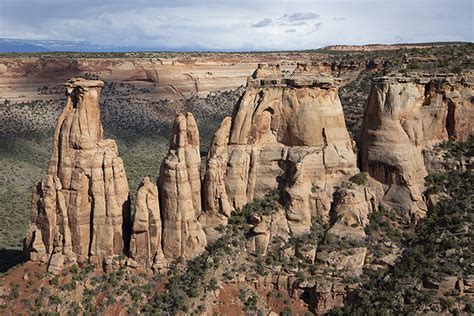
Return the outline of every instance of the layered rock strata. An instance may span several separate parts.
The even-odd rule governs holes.
[[[130,248],[130,257],[143,266],[157,270],[164,268],[173,260],[180,257],[189,259],[203,252],[207,243],[207,239],[201,224],[198,220],[201,210],[201,164],[198,128],[192,113],[178,114],[175,120],[168,153],[161,165],[158,180],[158,188],[147,178],[145,178],[137,193]]]
[[[32,204],[31,223],[25,245],[31,259],[50,263],[51,270],[59,271],[62,265],[88,259],[99,263],[104,258],[123,253],[128,242],[126,232],[127,220],[130,212],[128,195],[129,191],[123,161],[118,155],[117,145],[113,140],[104,139],[100,119],[99,97],[103,82],[95,80],[72,79],[66,83],[67,104],[59,118],[54,134],[53,155],[50,161],[47,174],[34,190]]]
[[[424,154],[439,142],[450,139],[465,139],[473,132],[474,112],[470,99],[472,95],[472,84],[451,76],[427,77],[420,76],[404,77],[383,77],[375,79],[365,109],[363,127],[359,143],[360,147],[361,169],[366,171],[374,178],[386,186],[385,191],[384,203],[391,209],[397,209],[408,217],[416,219],[424,216],[427,209],[422,193],[424,189],[424,178],[427,174]]]
[[[328,219],[334,190],[342,179],[358,172],[353,146],[345,125],[342,108],[338,95],[338,80],[330,77],[315,77],[299,65],[296,73],[283,79],[276,66],[267,67],[260,65],[254,75],[248,79],[246,92],[236,106],[232,118],[226,118],[213,139],[209,153],[203,185],[203,203],[205,211],[209,214],[219,214],[224,217],[256,198],[263,198],[266,193],[274,189],[279,189],[284,192],[285,211],[291,233],[299,234],[309,230],[312,218],[318,216]]]

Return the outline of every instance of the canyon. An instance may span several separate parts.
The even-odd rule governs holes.
[[[454,229],[437,237],[436,244],[446,248],[436,252],[439,268],[444,271],[456,261],[457,272],[442,272],[437,278],[428,273],[409,286],[410,292],[429,293],[442,300],[459,292],[451,308],[467,310],[474,291],[464,239],[470,228],[469,220],[457,221],[470,213],[472,159],[470,145],[474,128],[472,70],[459,74],[410,71],[410,56],[400,59],[401,70],[393,71],[394,61],[385,57],[328,59],[320,54],[299,52],[259,54],[216,54],[139,57],[127,52],[127,58],[68,59],[46,58],[2,58],[0,64],[4,121],[16,113],[25,114],[38,97],[45,99],[33,109],[40,117],[54,104],[52,145],[32,145],[50,155],[48,170],[33,173],[42,180],[33,186],[31,212],[23,250],[28,260],[0,277],[0,308],[23,310],[27,305],[8,295],[19,289],[21,296],[45,297],[47,304],[32,310],[109,312],[225,314],[231,312],[286,312],[323,314],[362,304],[373,275],[381,274],[377,282],[392,282],[391,275],[403,270],[399,266],[421,258],[411,252],[413,240],[423,240],[427,229],[444,229],[444,222]],[[460,203],[467,213],[443,221],[453,203]],[[423,301],[423,312],[446,311],[435,304]],[[452,197],[443,192],[450,187],[465,194]],[[20,128],[24,131],[38,123],[36,117]],[[460,175],[466,176],[455,185],[448,185]],[[449,172],[449,178],[437,178],[441,172]],[[422,242],[432,250],[429,238]],[[352,85],[364,86],[352,92]],[[139,108],[138,115],[127,110]]]
[[[466,140],[473,132],[472,83],[454,75],[432,77],[416,76],[388,76],[375,78],[365,107],[364,121],[357,144],[350,136],[345,124],[343,110],[338,94],[340,80],[326,74],[317,74],[309,65],[299,63],[291,74],[283,75],[279,64],[261,64],[247,80],[245,91],[235,106],[232,117],[226,117],[214,135],[205,162],[201,163],[199,128],[192,113],[178,114],[174,120],[169,148],[159,169],[156,185],[146,176],[139,187],[133,209],[130,204],[126,172],[115,141],[104,139],[100,119],[99,97],[103,82],[98,80],[71,79],[66,84],[67,101],[54,132],[53,153],[47,174],[33,192],[31,223],[24,246],[30,260],[43,262],[50,273],[57,274],[74,264],[87,262],[101,266],[107,271],[126,267],[157,273],[165,271],[178,259],[190,260],[203,254],[208,244],[218,239],[233,214],[238,214],[252,201],[264,199],[271,192],[276,192],[278,202],[269,214],[252,214],[245,248],[249,252],[264,256],[276,238],[286,241],[309,233],[316,220],[328,226],[328,233],[338,238],[358,241],[366,237],[365,227],[369,224],[369,216],[381,207],[389,208],[408,223],[416,223],[425,217],[428,209],[423,179],[427,174],[425,153],[438,144],[451,138]],[[361,275],[368,249],[360,246],[352,255],[308,249],[301,255],[311,262],[318,260],[337,270],[347,269],[355,275]],[[316,302],[313,310],[319,314],[341,305],[348,293],[337,281],[330,287],[318,283],[312,287]]]

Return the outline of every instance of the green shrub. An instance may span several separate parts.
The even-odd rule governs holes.
[[[420,68],[420,66],[418,62],[414,60],[412,62],[411,60],[407,66],[407,68],[411,70],[418,69]]]
[[[51,295],[49,298],[49,303],[53,305],[56,305],[61,304],[61,299],[56,295]]]
[[[366,173],[362,172],[359,172],[359,173],[352,177],[351,178],[350,180],[354,183],[361,186],[366,186],[368,182],[368,179]]]

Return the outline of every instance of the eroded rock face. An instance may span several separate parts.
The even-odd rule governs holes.
[[[164,259],[161,242],[162,236],[162,225],[159,204],[159,199],[157,186],[150,181],[147,176],[142,182],[137,193],[130,246],[130,256],[137,261],[143,263],[148,267],[154,268],[163,263]]]
[[[255,215],[252,219],[252,227],[248,236],[246,246],[246,250],[262,255],[266,255],[270,243],[273,237],[277,236],[286,241],[289,237],[290,233],[287,220],[283,211],[278,211],[270,215]]]
[[[345,301],[352,291],[354,290],[354,286],[349,285],[345,285],[338,282],[319,282],[313,289],[311,292],[311,296],[312,300],[311,305],[313,305],[313,310],[316,315],[324,315],[333,309],[343,307]]]
[[[336,71],[335,67],[330,64],[332,63],[324,62],[318,62],[314,63],[297,63],[297,65],[292,74],[293,76],[300,75],[310,75],[319,76],[322,74],[330,74],[332,71]]]
[[[474,112],[469,99],[472,94],[472,85],[454,78],[395,77],[383,77],[374,80],[372,88],[365,110],[363,128],[360,140],[361,168],[387,187],[384,202],[390,209],[397,209],[408,217],[416,219],[424,216],[427,209],[422,194],[424,187],[424,178],[427,174],[424,158],[424,151],[436,144],[449,138],[466,139],[473,131]]]
[[[280,66],[279,64],[258,64],[258,65],[257,69],[253,72],[252,77],[253,78],[255,79],[260,78],[276,78],[281,77],[281,73]]]
[[[249,78],[246,91],[234,111],[232,119],[226,118],[216,135],[210,149],[204,184],[203,204],[206,212],[228,216],[232,210],[237,210],[255,198],[263,198],[266,193],[275,188],[285,192],[286,214],[291,232],[298,234],[309,230],[312,217],[319,216],[328,219],[334,188],[342,178],[357,173],[356,158],[352,149],[353,145],[346,128],[341,104],[338,95],[338,80],[330,77],[316,77],[304,67],[300,65],[295,74],[287,78],[281,78],[278,67],[260,65],[253,77]]]
[[[173,259],[180,257],[191,258],[202,252],[207,242],[206,237],[198,220],[201,210],[201,191],[199,134],[197,126],[192,113],[178,115],[174,123],[172,137],[168,154],[161,165],[158,182],[160,194],[160,206],[162,213],[163,232],[162,237],[163,253],[166,258]]]
[[[225,179],[227,169],[228,153],[228,147],[230,131],[232,121],[230,117],[226,117],[219,128],[216,132],[211,143],[206,164],[207,166],[202,188],[203,194],[203,208],[208,211],[210,215],[215,216],[219,212],[228,217],[231,213],[232,209],[226,191],[224,178]]]
[[[31,259],[48,263],[48,271],[59,274],[65,265],[86,260],[114,267],[114,255],[129,254],[133,265],[159,270],[178,257],[191,258],[203,252],[208,241],[219,235],[212,228],[225,223],[233,211],[237,212],[246,204],[276,189],[280,204],[268,215],[253,215],[246,245],[249,251],[265,255],[274,236],[287,240],[291,237],[309,232],[313,219],[320,218],[331,226],[327,232],[337,237],[363,240],[370,213],[379,207],[380,202],[411,217],[420,218],[427,209],[422,193],[426,172],[424,151],[448,137],[465,138],[472,133],[473,114],[469,99],[472,88],[465,82],[416,78],[382,78],[376,80],[366,107],[364,126],[360,142],[362,168],[369,174],[364,185],[351,180],[356,175],[360,176],[338,95],[338,80],[327,76],[318,76],[316,68],[300,63],[290,77],[282,77],[277,65],[269,66],[261,65],[248,80],[246,92],[236,106],[232,117],[225,118],[213,139],[206,163],[206,172],[202,180],[198,127],[191,113],[178,115],[175,121],[169,151],[161,166],[157,186],[146,177],[138,190],[133,221],[131,226],[127,181],[123,164],[114,141],[104,139],[100,122],[99,95],[103,82],[74,79],[67,83],[67,104],[59,119],[54,136],[54,152],[46,175],[33,192],[31,224],[25,246]],[[311,264],[316,259],[330,266],[340,265],[343,269],[361,271],[366,253],[361,250],[359,256],[345,258],[340,254],[317,254],[316,247],[296,249],[294,254]]]
[[[333,252],[322,251],[317,253],[316,260],[322,264],[326,265],[335,269],[354,276],[358,276],[362,274],[365,259],[367,252],[367,248],[363,247],[359,247],[357,248],[353,248],[347,253],[343,251],[331,251]]]
[[[28,235],[25,241],[25,247],[32,260],[49,261],[53,270],[58,271],[63,262],[67,264],[88,259],[100,263],[103,258],[123,253],[127,242],[127,221],[129,214],[128,186],[122,159],[118,155],[116,143],[112,140],[104,139],[100,122],[99,95],[104,82],[94,80],[72,79],[66,83],[67,95],[67,104],[59,118],[54,134],[53,155],[49,164],[48,173],[35,189],[33,195],[31,222]]]
[[[376,202],[377,198],[372,189],[360,186],[353,185],[351,188],[343,188],[336,191],[335,194],[333,206],[330,214],[332,225],[328,232],[333,235],[343,238],[348,238],[358,240],[364,240],[366,236],[364,229],[365,226],[369,224],[369,214],[376,210]]]

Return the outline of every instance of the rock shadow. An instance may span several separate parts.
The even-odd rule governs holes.
[[[16,249],[0,249],[0,273],[3,273],[7,271],[13,267],[26,261],[26,258],[22,250]]]

